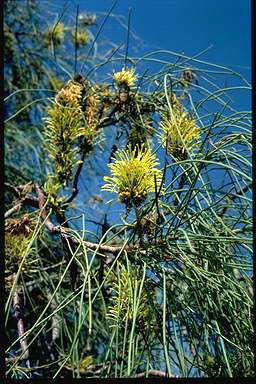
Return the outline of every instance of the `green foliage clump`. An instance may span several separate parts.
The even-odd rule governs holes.
[[[17,272],[22,262],[22,270],[24,274],[30,275],[38,260],[36,255],[35,248],[31,246],[29,247],[36,224],[36,222],[32,220],[28,214],[26,214],[19,220],[10,219],[8,223],[5,230],[5,269],[6,274]]]

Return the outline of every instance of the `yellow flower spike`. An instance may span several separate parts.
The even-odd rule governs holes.
[[[161,145],[165,148],[167,145],[167,150],[169,154],[174,156],[181,160],[187,157],[187,150],[189,151],[198,143],[200,130],[195,124],[194,119],[190,118],[187,113],[181,110],[177,109],[175,111],[175,119],[184,143],[186,148],[184,146],[177,131],[177,128],[175,124],[172,120],[170,116],[164,115],[161,119],[160,126],[162,130],[160,139]]]
[[[134,305],[137,303],[138,307],[135,326],[137,332],[144,331],[150,327],[154,326],[156,323],[155,313],[150,310],[150,301],[153,301],[155,296],[155,292],[152,288],[151,282],[146,278],[141,292],[140,301],[135,303],[133,293],[136,285],[140,286],[142,279],[139,269],[135,267],[132,271],[128,272],[124,266],[118,262],[118,266],[120,273],[119,280],[113,270],[110,275],[111,288],[112,294],[111,301],[107,308],[106,318],[110,321],[110,327],[117,326],[123,331],[127,320],[129,330],[132,325],[134,316],[133,309]]]
[[[46,149],[50,156],[55,162],[55,168],[60,182],[66,185],[71,177],[73,167],[75,160],[75,153],[73,147],[74,142],[77,138],[81,128],[83,125],[83,116],[79,102],[80,96],[81,98],[82,85],[69,82],[66,86],[61,89],[56,96],[55,101],[48,109],[48,117],[44,119],[45,125]]]
[[[120,72],[115,72],[113,76],[113,79],[117,86],[119,87],[123,85],[126,85],[127,87],[131,87],[137,79],[137,77],[138,76],[134,75],[135,69],[130,68],[128,69],[122,68],[122,71]]]
[[[135,206],[137,207],[144,202],[147,197],[149,192],[155,192],[155,176],[156,178],[156,184],[159,189],[162,178],[162,172],[155,167],[160,164],[157,160],[155,155],[151,153],[148,148],[146,151],[143,144],[140,149],[137,145],[133,151],[129,145],[128,149],[119,151],[113,163],[107,164],[111,172],[111,176],[105,176],[103,181],[109,182],[101,188],[104,190],[117,193],[119,201],[123,203],[128,207]]]

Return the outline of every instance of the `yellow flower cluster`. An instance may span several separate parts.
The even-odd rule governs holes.
[[[60,21],[57,25],[53,25],[43,34],[44,44],[45,47],[49,47],[51,45],[51,41],[53,41],[55,45],[60,45],[62,41],[64,38],[64,24],[61,22]]]
[[[81,95],[82,85],[69,82],[65,87],[61,89],[56,98],[56,102],[48,109],[48,117],[44,119],[46,124],[45,123],[46,148],[50,156],[55,162],[55,166],[59,181],[63,183],[66,186],[71,176],[73,166],[76,160],[73,146],[76,139],[81,134],[80,130],[83,125],[83,117],[79,101]]]
[[[187,158],[187,150],[190,151],[194,145],[198,143],[200,129],[195,125],[194,119],[190,118],[187,112],[177,109],[175,111],[175,119],[176,123],[172,120],[171,116],[165,115],[161,118],[160,126],[162,130],[160,140],[163,147],[167,146],[167,150],[169,154],[181,160]],[[177,126],[179,128],[180,136],[177,130]]]
[[[70,83],[65,87],[60,90],[58,94],[57,99],[60,103],[63,101],[66,103],[70,103],[71,102],[76,101],[80,98],[81,98],[82,85],[78,84]]]
[[[90,14],[86,12],[87,13],[81,14],[79,15],[78,19],[80,23],[86,26],[91,25],[92,25],[96,24],[97,18],[96,14]]]
[[[135,70],[131,68],[129,69],[122,68],[122,71],[120,72],[115,72],[113,76],[113,79],[117,86],[119,87],[123,85],[128,86],[126,87],[131,87],[134,83],[136,81],[137,77],[138,76],[134,75]]]
[[[72,40],[73,42],[77,47],[79,49],[81,45],[86,45],[89,41],[90,40],[90,36],[87,30],[79,28],[77,31],[72,31],[71,34]]]
[[[155,192],[155,177],[157,187],[160,186],[162,178],[162,172],[155,167],[160,164],[158,163],[155,155],[151,153],[148,148],[146,151],[143,144],[140,149],[137,145],[133,151],[129,145],[128,149],[119,151],[113,163],[107,164],[111,172],[111,177],[105,176],[103,180],[109,183],[105,184],[101,189],[118,193],[119,201],[123,203],[128,207],[136,206],[137,207],[146,199],[149,192]]]
[[[97,97],[92,95],[93,96],[87,96],[86,101],[86,111],[85,115],[88,125],[92,131],[92,132],[96,132],[98,124],[99,124],[98,111],[100,103],[98,98]]]

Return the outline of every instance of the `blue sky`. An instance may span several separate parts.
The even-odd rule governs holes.
[[[162,49],[170,50],[190,56],[194,55],[212,45],[212,47],[203,58],[207,61],[217,64],[223,65],[238,71],[250,81],[251,73],[251,6],[249,0],[193,0],[146,0],[118,0],[113,10],[114,14],[121,15],[127,18],[131,8],[131,28],[143,42],[147,50]],[[61,7],[68,3],[68,9],[74,11],[79,3],[79,12],[108,12],[115,0],[96,0],[92,1],[84,0],[69,1],[63,0],[58,0],[54,3],[60,12]],[[111,38],[118,40],[119,32],[112,31]],[[102,31],[106,32],[110,27],[109,20]]]
[[[131,8],[131,30],[136,34],[137,38],[130,37],[129,56],[138,55],[160,49],[168,50],[189,56],[193,56],[209,48],[199,59],[208,62],[224,66],[238,72],[250,82],[251,78],[251,6],[249,0],[209,0],[164,0],[118,0],[112,12],[114,15],[123,16],[122,21],[126,23]],[[77,5],[79,5],[79,13],[87,12],[96,12],[100,24],[103,19],[103,13],[107,12],[114,3],[114,0],[96,0],[92,1],[84,0],[69,1],[63,0],[58,0],[50,5],[59,13],[64,6],[68,4],[68,10],[65,14],[75,14]],[[99,39],[105,37],[116,42],[116,44],[126,43],[126,30],[117,23],[113,18],[109,18],[104,26]],[[250,109],[251,105],[250,94],[242,95],[237,92],[237,101],[241,104],[236,106],[240,110]],[[139,51],[131,50],[136,45]],[[157,71],[158,69],[151,66],[152,71]],[[96,29],[91,28],[92,32],[96,34]]]
[[[207,53],[206,57],[208,61],[230,67],[240,72],[250,81],[251,53],[251,33],[250,0],[217,0],[213,1],[199,0],[168,0],[164,1],[154,0],[119,0],[114,8],[113,13],[123,15],[127,17],[129,8],[132,8],[131,23],[132,28],[141,39],[152,49],[160,48],[170,50],[189,55],[193,55],[203,50],[213,44],[213,46]],[[96,11],[105,11],[109,9],[114,2],[111,0],[103,0],[89,1],[81,0],[72,4],[79,3],[80,10]]]

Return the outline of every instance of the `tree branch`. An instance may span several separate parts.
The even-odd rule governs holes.
[[[79,164],[75,175],[72,190],[72,194],[65,200],[65,204],[69,204],[77,195],[79,191],[77,187],[78,183],[79,176],[82,170],[86,154],[86,152],[83,152],[81,159],[82,163]]]
[[[127,251],[133,251],[136,249],[133,247],[127,247],[127,245],[124,249],[122,246],[102,245],[97,244],[99,243],[94,243],[83,240],[82,243],[88,248],[92,250],[96,250],[97,248],[101,251],[104,251],[109,252],[113,254],[117,254],[123,249]],[[48,230],[53,233],[57,233],[61,234],[62,237],[71,239],[72,242],[77,244],[80,242],[75,238],[71,235],[72,234],[67,233],[66,228],[65,228],[61,226],[54,226],[51,222],[51,221],[47,219],[44,224],[45,224]],[[145,250],[138,251],[142,254],[146,254]]]
[[[15,316],[17,321],[17,326],[19,337],[23,336],[24,334],[24,326],[20,311],[19,298],[17,289],[15,289],[13,297],[13,307],[15,312]],[[22,356],[21,354],[22,359],[28,359],[29,355],[28,347],[26,339],[26,337],[22,337],[20,340],[20,343],[22,351]],[[16,273],[13,273],[12,279],[14,284],[16,278]]]
[[[158,370],[150,369],[152,370],[150,370],[136,374],[135,378],[144,377],[148,375],[151,375],[163,377],[178,377],[173,375],[169,376],[167,372],[165,372]]]
[[[51,233],[59,233],[63,238],[70,239],[74,243],[78,244],[79,242],[73,235],[68,233],[68,228],[63,226],[55,226],[47,217],[47,212],[42,210],[43,206],[44,198],[43,193],[38,184],[34,184],[35,189],[38,195],[38,199],[31,197],[32,196],[26,197],[19,203],[29,202],[33,206],[41,210],[41,217],[45,220],[44,224]],[[146,255],[146,250],[140,249],[136,246],[127,246],[123,248],[123,246],[102,244],[94,243],[90,242],[84,240],[83,243],[86,247],[92,250],[100,249],[100,251],[107,252],[111,253],[115,255],[119,253],[122,249],[128,252],[133,252],[137,250],[141,255]],[[17,204],[12,208],[5,213],[7,214],[11,209],[13,213],[17,208]],[[180,237],[170,237],[169,235],[168,240],[178,240]],[[16,188],[12,187],[13,191]],[[163,241],[159,242],[163,244]]]
[[[7,211],[5,212],[4,217],[5,219],[12,215],[14,213],[19,211],[21,206],[21,201],[18,201],[17,204],[16,204],[11,208]]]
[[[38,199],[26,193],[26,188],[29,184],[29,183],[25,185],[14,186],[6,182],[4,184],[5,188],[12,192],[17,198],[15,201],[14,205],[9,210],[5,212],[4,217],[5,219],[12,215],[13,213],[18,212],[22,204],[26,204],[26,203],[36,208],[38,208]],[[30,187],[32,190],[33,186],[31,183]]]

